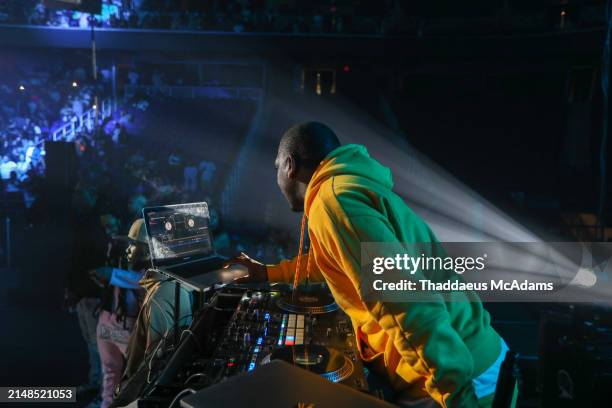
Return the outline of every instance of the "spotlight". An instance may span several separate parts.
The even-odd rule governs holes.
[[[594,272],[592,268],[579,267],[578,271],[573,279],[570,284],[573,284],[585,287],[593,287],[597,282],[597,277]]]
[[[72,82],[72,87],[77,87],[78,85],[79,84],[75,81]]]
[[[22,85],[20,85],[19,88],[20,91],[24,91],[25,89],[26,88]]]
[[[93,109],[97,109],[97,105],[94,104],[92,107]]]

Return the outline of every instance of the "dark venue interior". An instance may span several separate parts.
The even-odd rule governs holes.
[[[362,293],[356,307],[341,284],[333,281],[350,253],[359,262],[376,233],[346,245],[346,228],[358,229],[350,216],[317,229],[318,205],[308,208],[317,172],[337,150],[327,149],[310,171],[304,155],[282,161],[279,139],[298,123],[328,125],[342,145],[364,145],[370,157],[392,171],[393,187],[383,190],[404,201],[418,226],[396,220],[393,203],[378,212],[399,242],[403,231],[433,231],[428,244],[494,243],[509,254],[516,243],[568,249],[565,255],[591,247],[612,255],[612,199],[609,131],[612,3],[604,0],[494,1],[318,0],[4,0],[0,2],[0,358],[0,387],[73,387],[74,402],[46,401],[44,406],[103,407],[170,407],[265,406],[566,407],[609,406],[612,393],[612,274],[605,254],[581,266],[564,284],[581,284],[580,294],[522,299],[481,294],[481,300],[440,302],[444,317],[434,318],[428,302],[397,302],[408,307],[387,327],[385,301],[376,299],[379,309]],[[307,253],[283,283],[273,284],[270,266],[264,283],[220,276],[225,264],[244,266],[253,280],[260,265],[272,265]],[[298,347],[331,363],[339,357],[342,368],[320,373],[304,362],[310,373],[261,360],[267,346],[271,359],[292,360]],[[286,177],[305,188],[299,214],[289,208],[281,177],[287,162],[300,169]],[[303,291],[322,304],[305,312],[295,309],[299,267],[309,271]],[[526,267],[532,246],[505,262],[535,280],[547,278],[542,269]],[[470,345],[481,329],[502,339],[492,352]],[[389,370],[393,383],[378,384],[368,350]],[[146,307],[153,291],[168,292],[158,317]],[[125,253],[137,247],[148,253],[137,279],[117,272],[135,273],[137,255]],[[380,191],[366,183],[360,201],[377,202]],[[481,391],[485,368],[496,366],[489,392]],[[334,249],[320,234],[331,228],[342,238]],[[324,284],[310,283],[311,268],[321,269]],[[140,346],[144,356],[135,374],[129,370]],[[150,266],[164,278],[147,288]],[[405,405],[404,392],[418,396],[420,405]],[[353,278],[355,294],[371,275]],[[180,252],[191,238],[196,257]],[[159,341],[136,339],[136,333],[153,336]],[[489,352],[500,358],[480,363]],[[156,317],[167,330],[154,330]],[[188,302],[188,319],[182,314],[183,301]],[[268,342],[268,330],[281,333]],[[308,341],[300,342],[300,323]],[[139,230],[133,221],[145,217]]]

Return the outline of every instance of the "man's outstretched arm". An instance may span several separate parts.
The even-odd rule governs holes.
[[[225,262],[226,266],[234,264],[238,264],[246,266],[249,270],[249,276],[240,280],[247,282],[278,282],[293,283],[298,261],[298,256],[291,259],[284,260],[277,264],[273,265],[266,265],[249,257],[249,256],[243,253]],[[323,281],[324,279],[321,273],[317,267],[314,259],[310,259],[310,269],[309,280],[312,282]],[[300,276],[299,283],[303,283],[308,275],[307,271],[308,259],[308,255],[303,253],[300,263]]]

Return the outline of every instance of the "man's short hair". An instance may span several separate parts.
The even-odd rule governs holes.
[[[340,146],[339,140],[335,133],[325,124],[311,121],[302,123],[295,125],[285,132],[281,139],[279,146],[279,150],[295,157],[299,160],[301,164],[310,167],[315,167],[333,150]]]

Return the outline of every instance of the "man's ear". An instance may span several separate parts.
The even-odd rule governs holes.
[[[285,160],[285,164],[287,173],[287,177],[292,180],[296,178],[297,178],[298,172],[298,160],[296,156],[292,155],[287,155],[287,156]]]

